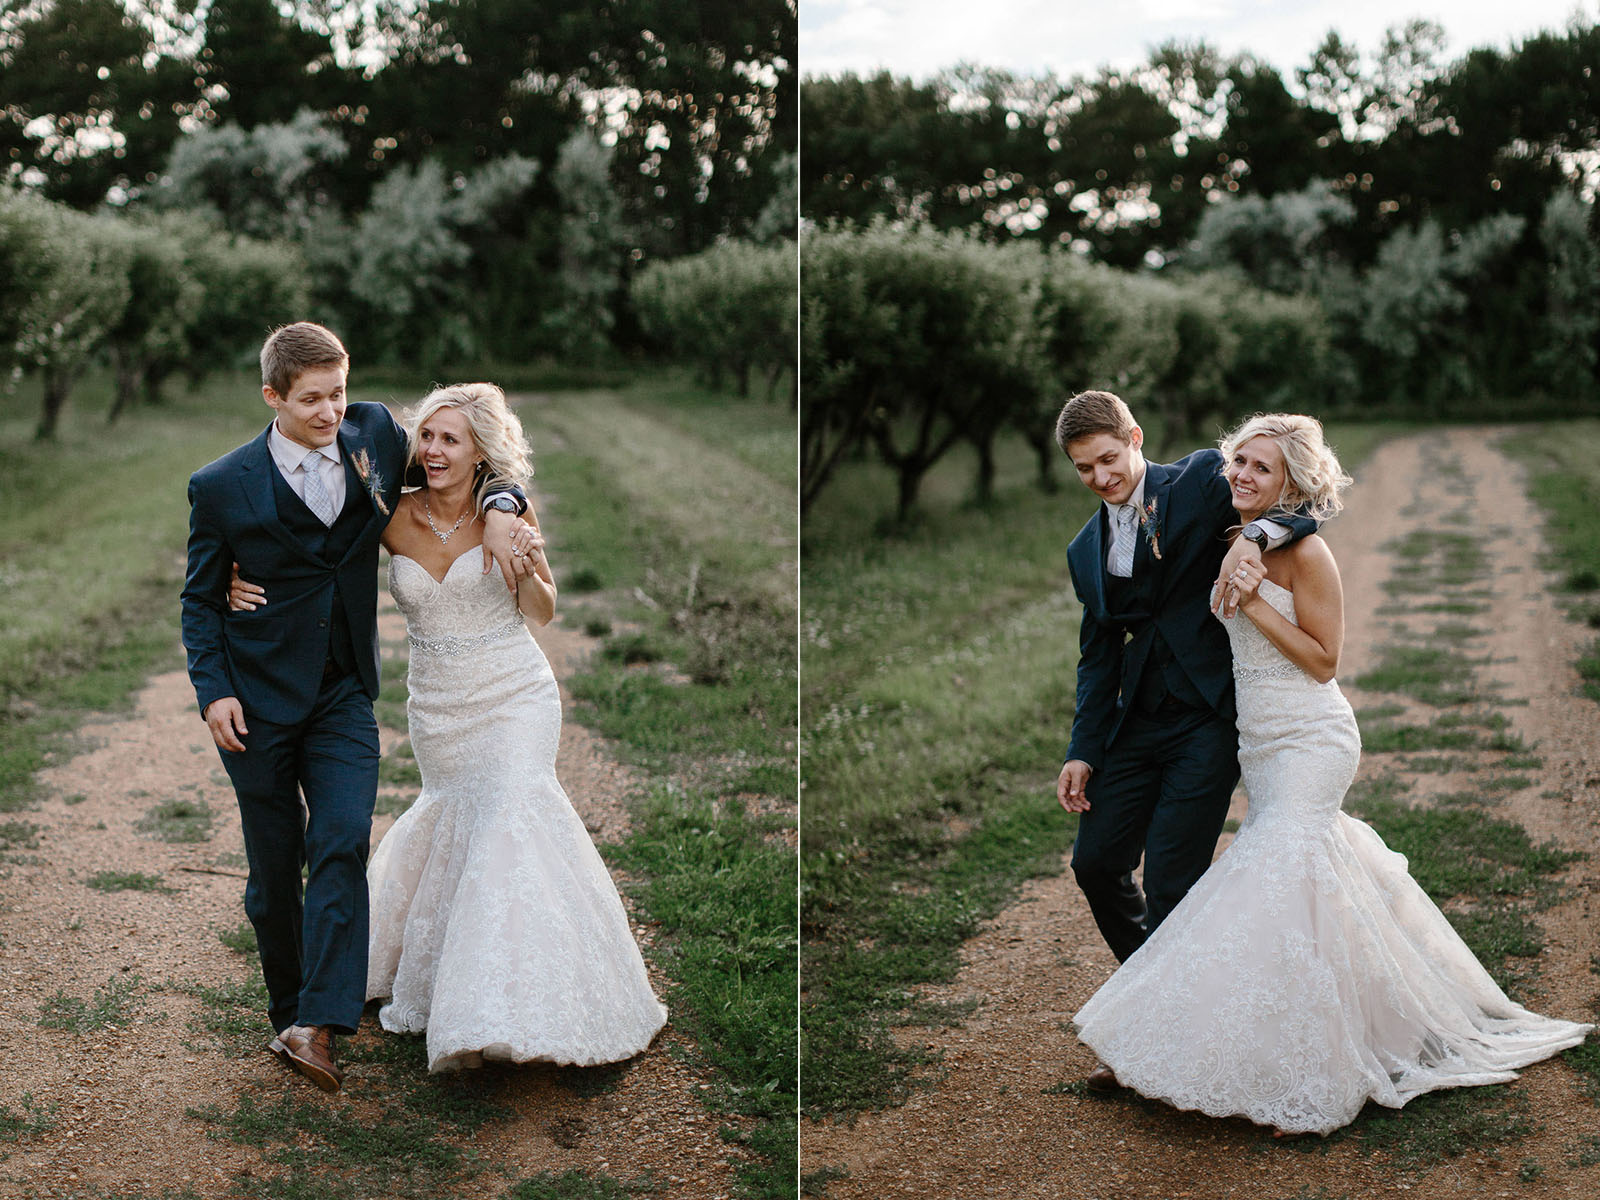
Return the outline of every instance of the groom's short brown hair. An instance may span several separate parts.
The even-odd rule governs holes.
[[[312,322],[298,322],[276,329],[267,339],[260,352],[262,383],[281,396],[287,396],[299,374],[308,369],[331,364],[349,368],[349,356],[340,339],[327,328]]]
[[[1057,420],[1055,434],[1058,445],[1065,453],[1072,442],[1102,434],[1112,434],[1126,443],[1131,441],[1137,425],[1127,405],[1116,395],[1107,391],[1089,390],[1075,395],[1066,402]]]

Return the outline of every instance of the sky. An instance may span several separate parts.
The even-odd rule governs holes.
[[[1600,0],[1096,0],[801,0],[799,7],[800,57],[803,74],[869,73],[881,68],[920,80],[961,61],[1033,74],[1052,72],[1061,77],[1093,73],[1099,66],[1131,67],[1145,61],[1151,48],[1168,40],[1205,40],[1227,55],[1246,51],[1275,65],[1288,81],[1331,28],[1365,55],[1377,50],[1385,31],[1418,16],[1436,21],[1446,29],[1446,59],[1454,59],[1481,45],[1504,47],[1542,30],[1562,30],[1576,12],[1588,23],[1600,22]]]

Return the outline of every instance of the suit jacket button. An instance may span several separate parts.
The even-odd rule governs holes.
[[[318,623],[318,628],[327,628],[328,624],[328,619],[320,619]]]

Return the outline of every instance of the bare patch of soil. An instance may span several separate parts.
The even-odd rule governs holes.
[[[1070,1018],[1116,967],[1069,872],[1028,883],[1017,901],[964,947],[962,969],[951,984],[923,989],[927,1001],[979,1001],[976,1011],[957,1028],[903,1030],[903,1037],[938,1056],[920,1088],[905,1105],[842,1122],[807,1123],[802,1129],[803,1171],[842,1171],[825,1186],[831,1200],[946,1197],[1071,1200],[1215,1200],[1334,1200],[1402,1193],[1420,1198],[1513,1197],[1591,1198],[1600,1193],[1600,1167],[1571,1166],[1581,1138],[1600,1129],[1600,1112],[1578,1089],[1576,1072],[1558,1059],[1533,1065],[1516,1087],[1526,1094],[1535,1133],[1499,1152],[1473,1151],[1424,1169],[1404,1170],[1348,1141],[1279,1143],[1243,1120],[1218,1121],[1141,1100],[1125,1092],[1102,1097],[1081,1087],[1096,1059],[1074,1036]],[[1383,582],[1409,566],[1393,554],[1392,543],[1414,530],[1468,533],[1488,551],[1489,611],[1471,620],[1487,632],[1469,647],[1483,679],[1500,682],[1510,724],[1544,759],[1530,786],[1508,795],[1493,811],[1523,824],[1534,838],[1588,853],[1565,877],[1573,898],[1538,916],[1547,939],[1533,1007],[1572,1020],[1594,1020],[1600,983],[1589,968],[1596,949],[1595,898],[1600,892],[1600,706],[1577,697],[1574,663],[1585,634],[1563,618],[1541,567],[1540,517],[1525,495],[1520,471],[1493,447],[1497,430],[1461,429],[1403,439],[1381,447],[1364,468],[1346,511],[1326,531],[1344,579],[1348,631],[1340,678],[1353,679],[1374,664],[1380,647],[1441,617],[1391,612]],[[1414,776],[1416,793],[1471,786],[1472,773],[1441,777]],[[1378,701],[1346,687],[1358,709]],[[1368,759],[1363,774],[1395,767]]]

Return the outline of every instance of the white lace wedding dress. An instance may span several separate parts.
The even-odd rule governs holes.
[[[410,633],[408,718],[411,742],[422,777],[422,793],[381,841],[368,868],[372,913],[367,998],[386,998],[379,1020],[390,1032],[426,1032],[429,1070],[451,1070],[484,1059],[589,1065],[624,1060],[646,1048],[667,1017],[654,995],[614,883],[554,773],[562,717],[557,684],[548,662],[518,615],[498,571],[482,574],[480,550],[473,548],[453,561],[441,584],[409,557],[392,556],[388,583]]]
[[[1250,808],[1234,841],[1144,944],[1074,1016],[1080,1035],[1125,1086],[1180,1107],[1219,1116],[1236,1115],[1289,1132],[1329,1132],[1350,1122],[1369,1099],[1394,1108],[1431,1089],[1510,1081],[1518,1068],[1580,1043],[1591,1027],[1538,1015],[1508,1000],[1408,872],[1405,857],[1388,850],[1370,826],[1339,811],[1358,764],[1360,740],[1353,714],[1336,682],[1319,684],[1287,660],[1245,616],[1228,622],[1234,658],[1241,766]],[[1292,593],[1268,581],[1260,593],[1275,609],[1294,621]]]

